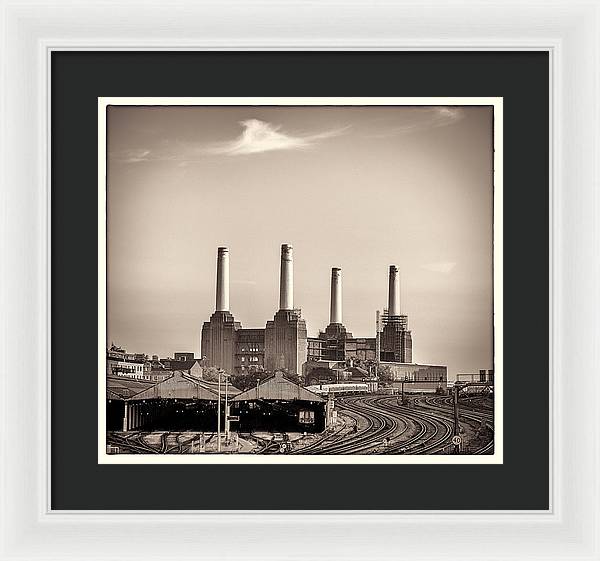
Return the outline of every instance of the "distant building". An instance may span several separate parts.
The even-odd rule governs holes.
[[[494,369],[480,369],[478,373],[471,372],[469,373],[458,373],[456,376],[456,381],[466,383],[473,382],[477,382],[494,383]]]
[[[172,376],[174,371],[182,371],[199,379],[203,379],[204,365],[202,360],[194,357],[194,353],[181,352],[175,353],[174,358],[170,357],[159,359],[158,355],[154,355],[150,358],[144,354],[128,353],[123,349],[114,345],[107,351],[107,377],[124,377],[152,382],[161,382]]]
[[[442,365],[405,364],[394,362],[381,362],[379,366],[380,370],[386,372],[391,377],[391,385],[396,388],[404,387],[404,391],[409,392],[434,392],[438,390],[447,390],[447,367]]]
[[[342,361],[313,360],[306,362],[303,368],[303,373],[304,383],[307,385],[336,383],[340,383],[344,378],[343,372],[346,368],[346,362]]]
[[[304,365],[303,376],[305,385],[324,384],[351,382],[366,382],[372,377],[368,369],[358,366],[353,365],[351,360],[346,361],[309,361]]]
[[[108,376],[118,376],[136,379],[145,379],[148,370],[146,364],[145,355],[141,355],[132,353],[128,353],[122,348],[113,345],[107,350],[106,359],[106,368]]]
[[[174,360],[183,361],[192,360],[196,359],[193,352],[175,352],[174,355]]]

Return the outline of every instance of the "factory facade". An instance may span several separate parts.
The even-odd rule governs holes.
[[[236,321],[229,309],[229,248],[218,248],[217,261],[216,308],[209,321],[202,324],[201,351],[207,366],[214,366],[231,373],[250,373],[254,370],[286,370],[292,373],[299,373],[307,359],[307,334],[306,323],[301,314],[301,310],[293,307],[293,247],[284,243],[281,248],[280,283],[280,300],[279,309],[267,323],[264,329],[245,329]]]
[[[220,368],[230,373],[251,373],[255,371],[267,371],[286,370],[291,373],[301,374],[305,363],[313,361],[344,361],[348,360],[371,361],[385,360],[391,362],[408,363],[412,362],[412,336],[408,326],[408,317],[400,313],[400,284],[398,268],[394,265],[389,268],[389,281],[388,306],[377,326],[376,337],[354,337],[344,326],[342,316],[342,270],[334,267],[331,273],[330,321],[328,326],[315,337],[308,337],[306,325],[299,308],[294,308],[293,295],[293,247],[284,243],[281,248],[279,309],[263,328],[245,329],[234,317],[230,310],[229,293],[229,250],[225,247],[218,248],[217,257],[216,300],[215,310],[208,321],[203,323],[201,339],[201,350],[205,365]]]
[[[391,265],[389,269],[389,279],[388,308],[384,310],[381,321],[377,321],[376,336],[371,338],[353,337],[352,333],[348,332],[342,321],[342,273],[340,268],[332,268],[331,284],[330,324],[317,337],[308,339],[308,361],[340,361],[349,360],[372,361],[382,360],[406,363],[412,362],[412,335],[408,327],[408,316],[400,313],[400,283],[398,267]]]

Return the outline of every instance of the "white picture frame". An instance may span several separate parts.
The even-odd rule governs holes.
[[[0,382],[0,559],[208,559],[429,559],[513,559],[600,560],[600,409],[596,404],[599,386],[600,230],[595,223],[600,217],[599,177],[600,171],[600,4],[596,1],[453,2],[443,1],[366,3],[342,1],[304,2],[201,2],[186,0],[170,3],[33,0],[0,1],[2,29],[2,99],[0,104],[2,197],[1,235],[2,295],[1,305],[2,363]],[[51,511],[49,504],[50,257],[49,62],[53,50],[540,50],[550,52],[550,310],[551,505],[549,511],[333,511],[329,512],[289,511]]]

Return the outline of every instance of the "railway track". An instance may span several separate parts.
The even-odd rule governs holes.
[[[471,397],[467,403],[463,402],[459,404],[459,413],[460,421],[471,426],[475,432],[479,431],[481,427],[485,427],[493,435],[494,431],[494,422],[493,407],[489,407],[487,403],[483,404],[481,408],[473,406]],[[427,397],[422,400],[424,407],[433,407],[444,410],[446,415],[453,417],[453,411],[452,398]],[[493,437],[488,442],[481,447],[471,453],[477,455],[488,454],[493,453],[494,443]]]
[[[439,396],[422,396],[414,398],[412,407],[400,404],[398,396],[372,394],[340,397],[337,401],[338,410],[348,421],[340,427],[334,427],[314,442],[283,453],[313,455],[368,454],[439,454],[449,446],[454,431],[452,398]],[[467,433],[476,435],[475,441],[478,448],[469,453],[478,455],[493,453],[494,412],[487,398],[470,397],[460,403],[460,424],[467,429]],[[135,432],[125,434],[109,433],[108,443],[117,446],[126,453],[145,454],[162,454],[185,453],[194,441],[201,439],[198,435],[185,440],[182,433],[161,432],[158,442],[149,443],[146,438],[148,433]],[[254,453],[263,454],[280,453],[280,443],[286,440],[284,433],[279,441],[274,434],[271,439],[250,434],[260,448]],[[206,440],[205,444],[211,441],[216,434],[212,433]],[[488,431],[492,436],[486,442]]]
[[[354,432],[336,431],[313,443],[291,452],[295,454],[435,454],[441,452],[450,445],[454,429],[451,402],[446,398],[417,398],[415,408],[399,404],[397,396],[372,395],[340,398],[338,402],[338,409],[348,417],[354,417],[361,428]],[[462,422],[475,427],[483,421],[486,427],[493,431],[493,413],[473,407],[461,407],[460,417]],[[493,450],[493,438],[473,454],[486,454]],[[387,446],[382,446],[384,439],[388,439]]]
[[[380,421],[378,417],[375,417],[352,405],[340,398],[339,402],[348,414],[348,416],[353,418],[358,431],[341,435],[336,432],[307,446],[301,448],[291,453],[296,454],[322,454],[353,453],[343,451],[347,445],[359,447],[365,440],[369,440],[372,436],[372,431],[379,430]],[[363,427],[358,428],[362,421]],[[334,439],[332,442],[329,440]]]
[[[416,412],[405,406],[398,404],[398,397],[381,397],[380,402],[384,404],[388,410],[398,415],[411,420],[420,427],[420,431],[407,441],[401,441],[396,443],[388,449],[386,453],[407,454],[432,454],[438,452],[448,445],[453,433],[453,424],[448,419],[436,413],[430,413]]]
[[[122,436],[114,434],[109,435],[109,443],[118,446],[123,450],[128,450],[129,452],[138,454],[159,453],[156,449],[145,442],[141,433],[132,433]]]
[[[347,433],[337,441],[329,442],[327,438],[295,451],[296,454],[360,454],[383,453],[387,454],[410,453],[427,453],[439,446],[451,436],[452,428],[447,420],[428,413],[420,415],[412,413],[406,408],[396,405],[397,398],[386,396],[360,396],[339,399],[338,406],[345,414],[356,415],[361,428],[355,433]]]
[[[384,410],[372,403],[370,397],[363,396],[343,399],[341,407],[365,419],[366,426],[356,432],[348,435],[339,442],[323,445],[317,443],[308,450],[300,449],[296,453],[309,454],[368,454],[370,449],[382,445],[385,438],[391,439],[397,433],[402,434],[407,430],[408,426],[403,420],[395,416],[391,416]]]

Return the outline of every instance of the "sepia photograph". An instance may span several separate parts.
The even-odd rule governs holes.
[[[502,98],[99,98],[99,221],[98,462],[111,463],[502,463]]]

